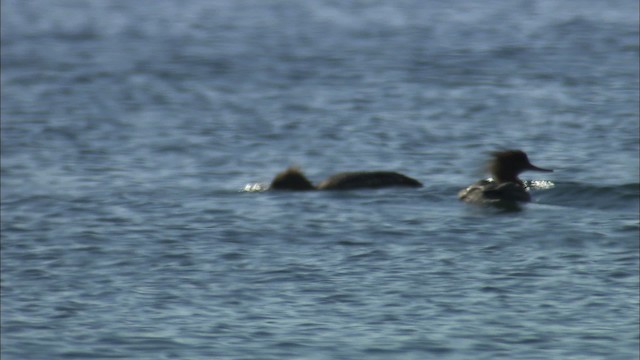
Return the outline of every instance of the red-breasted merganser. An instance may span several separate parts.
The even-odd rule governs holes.
[[[420,187],[423,185],[416,180],[399,173],[386,171],[356,172],[344,172],[333,175],[321,182],[315,187],[297,167],[291,167],[276,175],[269,187],[270,190],[292,190],[296,191],[315,190],[343,190],[365,188],[377,188],[401,186],[402,187]]]
[[[521,202],[527,202],[532,199],[527,191],[527,186],[518,177],[519,174],[527,170],[543,172],[552,172],[553,170],[538,167],[531,164],[526,153],[520,150],[509,150],[492,153],[493,157],[490,163],[489,169],[492,175],[492,180],[481,180],[474,184],[462,190],[458,194],[458,198],[466,202],[478,203]]]

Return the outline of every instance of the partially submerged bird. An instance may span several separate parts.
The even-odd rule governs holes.
[[[316,190],[343,190],[365,188],[402,187],[420,187],[423,185],[416,180],[399,173],[386,171],[380,171],[344,172],[333,175],[321,182],[315,187],[297,167],[291,167],[276,175],[269,187],[270,190],[291,190],[295,191]]]
[[[490,163],[489,169],[492,175],[492,180],[481,180],[462,190],[458,194],[458,198],[466,202],[492,204],[510,202],[529,202],[531,198],[523,181],[518,178],[519,174],[527,170],[543,172],[552,172],[553,170],[541,168],[531,164],[526,153],[520,150],[509,150],[492,153],[493,157]]]

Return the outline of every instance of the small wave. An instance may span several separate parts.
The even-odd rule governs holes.
[[[263,183],[250,183],[245,185],[241,192],[262,192],[268,190],[268,185]]]
[[[640,184],[636,183],[617,185],[596,185],[573,182],[560,182],[549,188],[533,188],[531,189],[539,193],[534,197],[542,203],[559,205],[580,208],[592,208],[608,210],[610,209],[629,210],[633,210],[637,212],[640,204]]]
[[[534,190],[538,190],[549,189],[555,187],[555,183],[551,181],[547,180],[532,180],[526,182],[526,185],[529,189]]]

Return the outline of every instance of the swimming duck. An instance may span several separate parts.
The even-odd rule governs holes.
[[[523,181],[518,178],[519,174],[527,170],[543,172],[552,172],[553,170],[538,167],[531,164],[526,153],[520,150],[506,150],[492,153],[493,156],[489,164],[489,169],[492,175],[492,180],[481,180],[462,190],[458,194],[458,198],[466,202],[479,203],[522,202],[529,202],[531,198]]]
[[[315,186],[306,178],[299,168],[295,167],[291,167],[276,175],[269,187],[270,190],[292,190],[296,191],[317,190],[343,190],[365,188],[377,188],[401,186],[402,187],[420,187],[423,185],[416,180],[399,173],[386,171],[342,172],[329,177]]]

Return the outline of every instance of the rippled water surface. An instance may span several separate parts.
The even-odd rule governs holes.
[[[639,146],[638,3],[634,1],[492,1],[249,1],[89,1],[2,1],[1,184],[1,359],[633,359],[639,358]],[[533,202],[514,209],[474,207],[456,200],[458,190],[485,176],[482,165],[492,150],[521,147],[536,165],[556,169],[553,173],[524,173],[524,178],[534,181]],[[268,183],[276,173],[291,165],[300,166],[314,183],[347,169],[399,171],[424,182],[424,188],[313,192],[242,192],[247,183]]]

